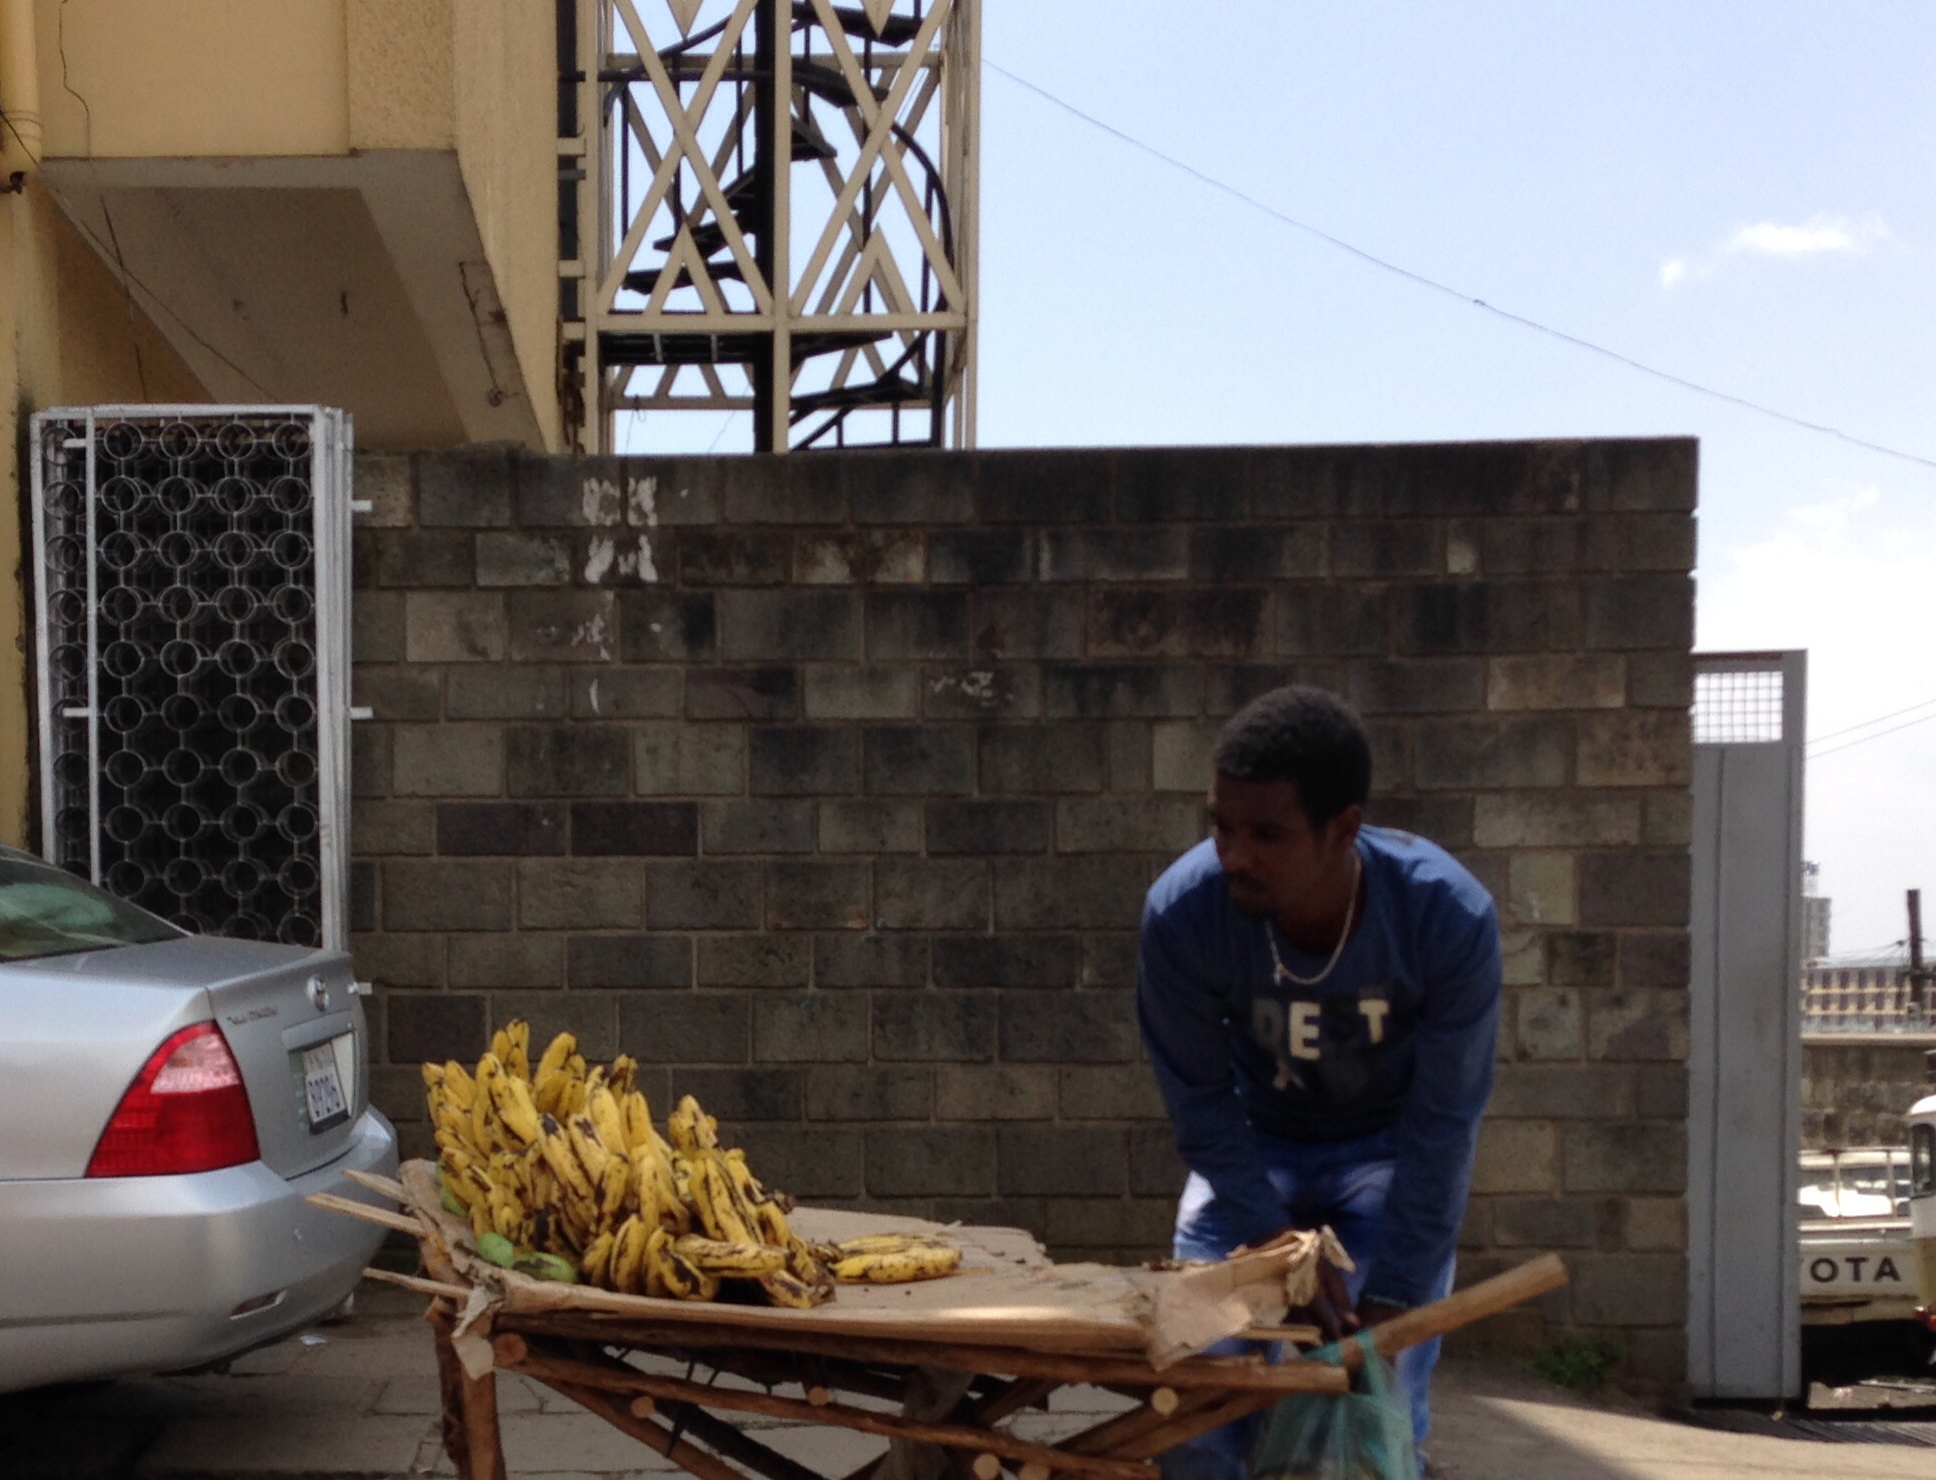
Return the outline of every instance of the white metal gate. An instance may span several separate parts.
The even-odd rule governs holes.
[[[347,413],[316,407],[103,406],[46,410],[31,419],[42,853],[49,859],[191,930],[338,948],[347,946],[347,855],[351,425]]]
[[[1786,653],[1697,655],[1695,675],[1689,1087],[1689,1382],[1696,1397],[1779,1399],[1799,1393],[1798,1166],[1800,1127],[1800,907],[1806,654]]]

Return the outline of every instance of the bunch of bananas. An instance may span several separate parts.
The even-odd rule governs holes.
[[[438,1176],[446,1209],[468,1219],[480,1250],[512,1248],[514,1267],[548,1278],[576,1278],[618,1292],[698,1300],[714,1300],[727,1280],[755,1282],[775,1305],[806,1309],[832,1298],[836,1283],[898,1283],[947,1275],[959,1265],[960,1249],[914,1235],[874,1236],[831,1245],[804,1241],[786,1223],[791,1200],[759,1183],[741,1150],[721,1147],[716,1120],[687,1095],[667,1118],[667,1136],[658,1134],[645,1095],[635,1087],[637,1060],[621,1054],[608,1066],[588,1066],[571,1033],[560,1033],[531,1067],[528,1023],[514,1020],[498,1031],[473,1071],[457,1061],[422,1066],[438,1153]]]

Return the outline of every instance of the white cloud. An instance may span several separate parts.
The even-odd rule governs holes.
[[[1700,648],[1707,650],[1761,650],[1796,647],[1808,650],[1809,731],[1817,736],[1843,731],[1936,695],[1936,655],[1922,639],[1929,629],[1926,552],[1936,540],[1936,501],[1923,494],[1846,485],[1816,505],[1794,510],[1759,541],[1704,555],[1698,606]],[[1822,751],[1874,732],[1874,740],[1811,760],[1806,773],[1806,855],[1823,864],[1826,891],[1834,898],[1834,948],[1839,951],[1887,942],[1902,935],[1903,889],[1936,886],[1928,839],[1936,834],[1936,721],[1883,735],[1887,723],[1828,741]]]
[[[1885,222],[1873,214],[1853,223],[1846,218],[1817,214],[1801,224],[1790,225],[1766,221],[1740,227],[1729,239],[1722,250],[1731,253],[1751,253],[1782,257],[1799,257],[1838,253],[1861,253],[1878,243],[1893,239]]]
[[[1700,257],[1676,256],[1664,260],[1657,271],[1661,289],[1671,291],[1692,280],[1713,274],[1725,258],[1746,255],[1792,260],[1838,254],[1862,255],[1881,243],[1896,241],[1886,222],[1873,213],[1857,220],[1819,213],[1798,224],[1763,221],[1740,226],[1712,252]]]

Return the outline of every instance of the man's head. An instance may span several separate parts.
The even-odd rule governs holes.
[[[1215,775],[1209,793],[1212,833],[1233,901],[1242,911],[1292,922],[1334,902],[1342,879],[1353,878],[1350,863],[1371,778],[1370,745],[1357,715],[1336,696],[1314,687],[1292,686],[1271,691],[1248,704],[1223,729],[1214,752]]]

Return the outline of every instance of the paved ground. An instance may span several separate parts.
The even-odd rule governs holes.
[[[452,1473],[439,1445],[434,1371],[420,1297],[365,1285],[357,1317],[241,1359],[226,1374],[108,1383],[0,1397],[0,1470],[11,1480],[388,1480]],[[1635,1407],[1586,1403],[1510,1369],[1455,1364],[1445,1371],[1440,1388],[1435,1456],[1455,1480],[1726,1480],[1754,1476],[1834,1476],[1841,1480],[1929,1480],[1936,1470],[1930,1450],[1878,1445],[1837,1445],[1711,1431],[1661,1419]],[[590,1415],[523,1379],[501,1375],[499,1391],[507,1463],[518,1480],[596,1480],[664,1474],[669,1466]],[[864,1436],[758,1421],[762,1439],[823,1473],[843,1476],[881,1446]],[[1059,1438],[1122,1404],[1106,1392],[1061,1394],[1053,1412],[1024,1414],[1015,1423],[1029,1437]]]

